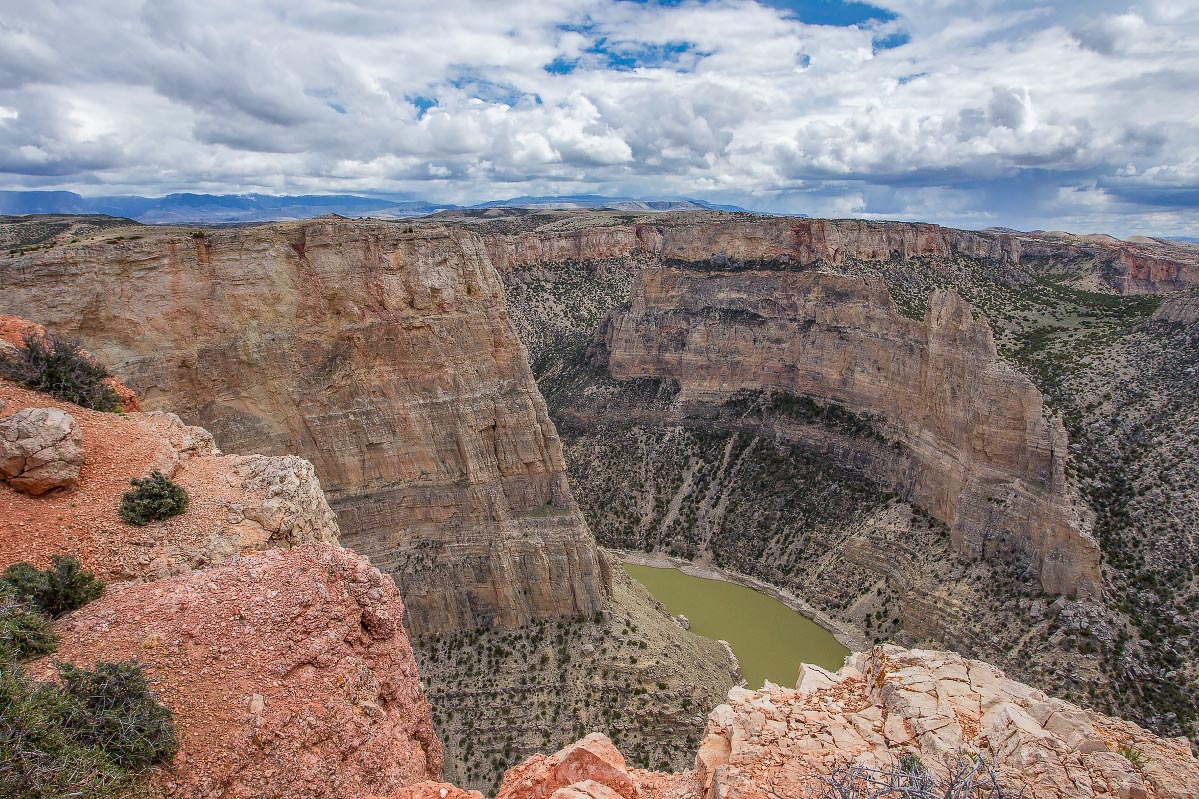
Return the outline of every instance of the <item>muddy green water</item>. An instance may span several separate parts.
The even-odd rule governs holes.
[[[792,687],[796,684],[799,665],[804,661],[834,671],[841,667],[848,650],[837,641],[831,633],[772,597],[737,584],[691,576],[673,568],[658,568],[624,563],[625,570],[643,585],[674,614],[684,614],[691,623],[691,630],[703,636],[728,641],[739,661],[749,687],[758,689],[766,679],[783,686]]]

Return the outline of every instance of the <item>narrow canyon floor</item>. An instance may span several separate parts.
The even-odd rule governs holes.
[[[498,630],[419,636],[412,641],[422,679],[433,710],[434,725],[444,745],[445,780],[494,795],[504,771],[534,753],[554,751],[591,732],[600,731],[616,742],[630,762],[640,767],[676,771],[689,768],[703,731],[707,714],[741,678],[735,661],[720,643],[684,631],[640,584],[628,577],[614,561],[613,594],[607,607],[596,616],[542,623],[507,631]]]

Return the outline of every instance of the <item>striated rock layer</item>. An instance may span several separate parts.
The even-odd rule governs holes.
[[[1047,414],[1041,395],[1029,380],[997,356],[990,328],[953,292],[934,293],[923,323],[902,317],[886,288],[857,279],[817,272],[754,272],[700,271],[666,267],[639,273],[628,308],[612,313],[602,333],[609,374],[616,379],[653,378],[676,380],[683,390],[675,404],[683,408],[698,400],[729,400],[741,391],[779,390],[834,402],[876,420],[895,447],[872,446],[871,474],[948,524],[955,550],[974,558],[1028,557],[1046,592],[1096,598],[1100,593],[1099,545],[1083,531],[1064,478],[1067,442],[1061,423]]]
[[[1009,678],[990,665],[952,653],[883,646],[852,655],[837,674],[804,665],[796,690],[769,685],[758,691],[736,688],[709,716],[706,736],[698,748],[693,771],[671,774],[629,769],[621,753],[603,736],[594,733],[550,756],[535,755],[506,773],[497,799],[766,799],[863,795],[844,782],[845,767],[856,766],[885,773],[904,758],[944,785],[952,772],[975,768],[980,756],[1005,796],[1045,799],[1188,799],[1199,794],[1199,765],[1185,740],[1164,740],[1130,723],[1069,704]],[[428,789],[421,785],[398,792],[396,798],[424,799]],[[984,787],[977,796],[1000,796]],[[868,795],[898,796],[898,791]]]
[[[417,633],[497,625],[513,627],[541,618],[595,613],[606,592],[605,568],[567,486],[560,444],[505,310],[502,285],[477,235],[440,228],[414,235],[395,224],[324,219],[192,235],[169,231],[104,245],[90,241],[0,262],[0,310],[20,313],[57,332],[79,337],[154,409],[168,408],[211,430],[223,448],[274,454],[295,453],[312,461],[340,522],[342,540],[394,575],[408,603],[410,628]]]
[[[395,584],[355,553],[325,544],[311,544],[289,550],[258,553],[227,564],[147,583],[110,586],[103,596],[56,624],[61,643],[54,657],[88,667],[98,660],[138,659],[173,714],[181,747],[168,769],[155,770],[149,781],[167,796],[222,799],[293,796],[345,799],[391,792],[441,775],[442,755],[402,623],[403,608]],[[46,678],[53,671],[43,663]]]
[[[1167,291],[1199,285],[1199,248],[1150,238],[1130,243],[1106,236],[1073,236],[1066,234],[1028,233],[1006,230],[964,231],[928,224],[855,220],[798,219],[747,216],[670,214],[655,223],[611,224],[556,232],[486,235],[486,251],[501,271],[562,261],[598,261],[636,256],[669,262],[751,262],[787,263],[803,266],[819,263],[841,264],[849,260],[872,261],[967,258],[991,263],[997,271],[1015,263],[1041,266],[1086,265],[1097,269],[1109,286],[1125,293]]]

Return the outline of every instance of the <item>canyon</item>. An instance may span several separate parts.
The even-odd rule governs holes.
[[[649,597],[624,581],[595,543],[714,562],[799,593],[864,640],[949,648],[994,662],[1037,688],[1134,718],[1163,735],[1195,735],[1184,700],[1195,686],[1193,559],[1183,526],[1143,527],[1183,555],[1172,560],[1130,544],[1115,522],[1148,525],[1168,508],[1189,514],[1184,482],[1160,478],[1194,439],[1183,376],[1194,351],[1196,249],[1170,243],[871,222],[763,218],[740,214],[529,213],[505,210],[398,223],[335,219],[216,230],[93,225],[46,228],[45,236],[0,261],[0,313],[18,313],[81,341],[129,385],[144,407],[208,427],[221,449],[307,457],[335,515],[341,540],[395,580],[453,782],[502,794],[501,767],[603,727],[641,764],[663,772],[642,785],[679,785],[665,772],[690,766],[707,712],[737,679],[724,652],[685,633]],[[238,546],[178,554],[162,535],[120,579],[185,580],[184,569],[231,561]],[[1130,505],[1111,506],[1112,469],[1136,458]],[[1107,760],[1088,790],[1102,796],[1110,779],[1133,783]],[[278,537],[255,535],[250,549],[279,545]]]
[[[610,581],[567,485],[559,442],[506,316],[501,285],[471,235],[447,229],[434,236],[405,234],[396,224],[329,221],[190,234],[150,232],[71,244],[5,265],[4,312],[18,312],[61,334],[78,337],[137,393],[146,409],[167,408],[212,431],[218,445],[231,450],[300,455],[312,461],[339,520],[343,541],[395,576],[409,608],[409,627],[415,633],[497,626],[515,627],[543,618],[592,615],[600,609]]]
[[[1194,461],[1183,453],[1199,441],[1193,418],[1194,319],[1193,246],[1148,240],[1007,231],[954,231],[928,225],[687,215],[655,217],[539,214],[484,220],[460,214],[452,221],[481,232],[507,283],[509,306],[560,434],[585,515],[601,544],[712,563],[802,595],[861,640],[959,650],[996,663],[1040,687],[1195,739],[1196,643],[1195,545],[1185,531],[1199,521],[1189,483]],[[1125,268],[1141,257],[1164,259],[1151,271]]]
[[[294,457],[243,456],[282,462],[310,480],[292,501],[270,503],[274,526],[291,534],[241,542],[241,549],[216,562],[196,561],[179,573],[126,573],[110,568],[106,594],[56,622],[57,658],[86,667],[108,660],[137,659],[181,729],[180,747],[168,767],[142,772],[143,788],[153,795],[202,797],[301,796],[406,799],[477,799],[482,795],[442,782],[442,724],[436,724],[403,625],[404,608],[393,580],[335,541],[337,529],[310,468]],[[1081,708],[1008,678],[993,666],[955,654],[881,646],[851,656],[836,673],[804,665],[794,689],[768,683],[757,691],[735,686],[707,715],[704,733],[694,739],[692,768],[677,772],[632,768],[606,735],[592,732],[552,755],[535,754],[507,770],[493,792],[500,799],[575,799],[812,796],[868,779],[942,781],[973,773],[983,796],[1184,798],[1199,790],[1199,768],[1185,740],[1164,740],[1130,723]],[[110,546],[121,535],[135,548],[146,533],[110,519],[122,484],[105,478],[114,471],[141,471],[148,455],[188,486],[193,501],[174,523],[154,522],[148,532],[174,549],[181,532],[221,521],[211,515],[215,498],[228,513],[254,505],[259,482],[244,482],[233,492],[217,463],[228,457],[214,452],[207,432],[158,414],[94,412],[0,381],[5,411],[46,405],[78,419],[85,466],[75,487],[28,498],[74,512],[75,544],[93,564],[140,560],[134,549]],[[27,529],[7,514],[0,523],[0,562],[11,562]],[[643,714],[626,712],[583,722],[613,731],[652,721]],[[35,679],[53,679],[49,659],[26,664]],[[657,691],[696,689],[691,675],[680,685],[657,684]],[[651,635],[653,649],[669,655],[672,642]],[[531,712],[527,690],[512,703]],[[478,662],[488,672],[495,654],[486,652]],[[724,660],[718,649],[694,654]],[[95,533],[104,523],[125,531]],[[547,723],[578,726],[556,716]]]
[[[980,231],[956,230],[929,224],[849,220],[771,218],[753,214],[694,213],[664,214],[652,219],[630,215],[604,214],[576,215],[567,222],[543,213],[539,219],[551,223],[530,229],[529,218],[482,229],[490,261],[503,273],[544,264],[641,257],[664,262],[742,264],[838,265],[855,260],[869,262],[966,259],[983,261],[996,270],[1019,265],[1038,267],[1086,264],[1103,281],[1121,293],[1155,292],[1199,286],[1199,256],[1193,247],[1169,241],[1142,238],[1125,242],[1109,236],[1073,236],[1069,234],[991,229]],[[480,215],[457,215],[451,212],[441,217],[477,224]]]

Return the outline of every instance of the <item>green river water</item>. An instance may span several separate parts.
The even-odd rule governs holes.
[[[836,672],[850,650],[840,644],[831,633],[772,597],[737,584],[691,576],[673,568],[660,568],[624,563],[627,573],[642,584],[675,615],[684,614],[690,622],[692,631],[704,636],[729,642],[741,665],[742,672],[750,688],[759,688],[766,679],[781,686],[795,687],[800,663],[808,662]]]

